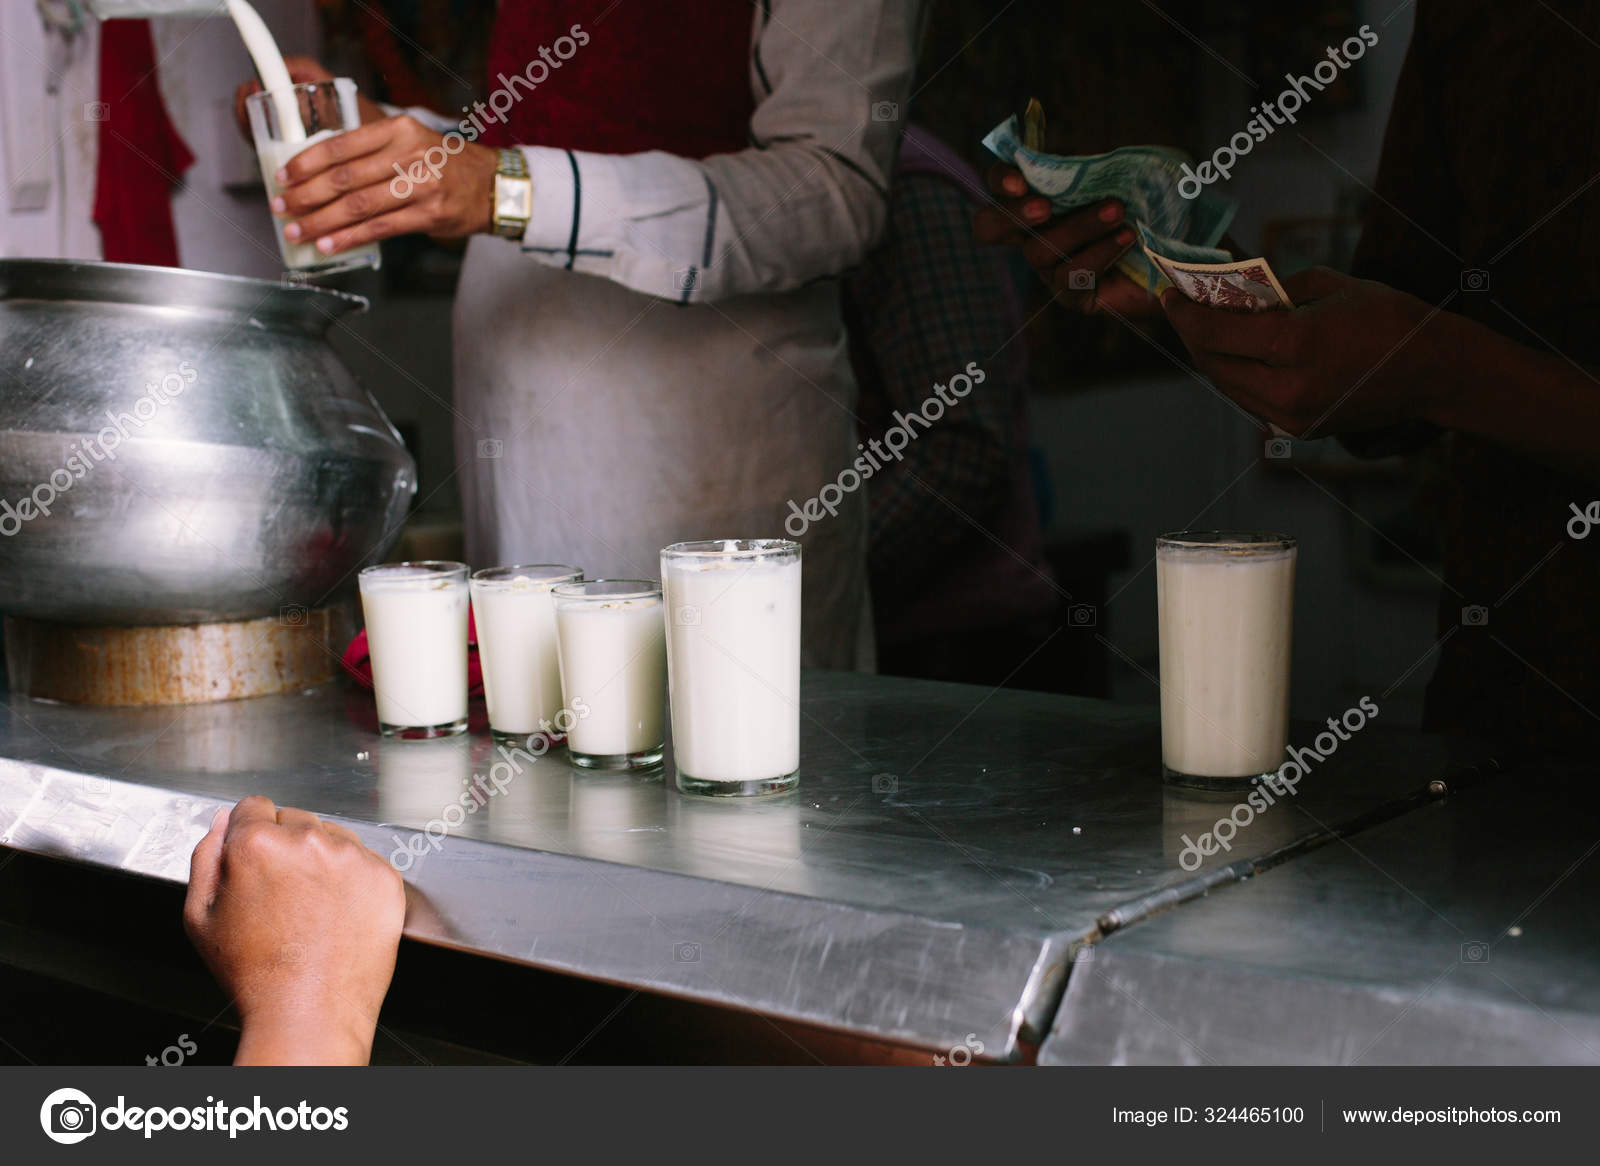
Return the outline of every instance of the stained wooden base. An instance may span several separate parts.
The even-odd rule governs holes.
[[[339,657],[356,627],[353,610],[339,605],[316,609],[291,608],[278,616],[247,621],[184,626],[116,627],[81,626],[7,616],[4,621],[7,676],[13,692],[71,703],[117,706],[168,705],[227,700],[287,691],[328,681],[339,671]]]

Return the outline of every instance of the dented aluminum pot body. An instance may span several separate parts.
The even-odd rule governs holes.
[[[307,286],[172,269],[75,261],[5,260],[0,262],[0,612],[66,622],[139,626],[249,619],[328,602],[353,591],[356,570],[381,559],[395,541],[416,488],[415,465],[391,423],[326,342],[325,333],[345,313],[367,307],[362,298]]]

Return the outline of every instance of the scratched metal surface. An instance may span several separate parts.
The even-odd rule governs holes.
[[[1467,790],[1108,938],[1079,959],[1039,1061],[1054,1064],[1598,1064],[1600,1055],[1600,770],[1532,773]]]
[[[445,742],[399,742],[377,737],[370,695],[340,683],[298,694],[172,709],[90,709],[5,697],[0,706],[0,844],[181,882],[189,854],[217,805],[253,792],[341,819],[403,868],[414,895],[407,934],[451,947],[928,1048],[948,1047],[975,1033],[996,1059],[1018,1058],[1046,1032],[1076,946],[1097,937],[1102,915],[1143,913],[1142,903],[1197,894],[1202,881],[1235,877],[1220,865],[1268,854],[1421,789],[1452,763],[1440,741],[1370,725],[1315,770],[1296,796],[1261,816],[1197,872],[1179,865],[1185,839],[1201,835],[1233,805],[1162,788],[1155,709],[1070,698],[848,674],[813,673],[804,677],[801,789],[776,800],[734,804],[677,796],[668,778],[606,776],[572,770],[557,751],[523,766],[446,831],[440,817],[474,783],[486,791],[499,755],[481,730]]]

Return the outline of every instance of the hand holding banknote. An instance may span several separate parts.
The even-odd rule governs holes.
[[[1112,198],[1054,217],[1049,199],[1030,193],[1018,169],[996,162],[987,175],[989,188],[996,196],[996,204],[977,212],[974,234],[981,243],[1020,246],[1026,262],[1064,304],[1089,313],[1104,311],[1132,318],[1153,318],[1160,315],[1158,303],[1144,288],[1113,267],[1136,243],[1136,236],[1126,220],[1123,203]]]
[[[1199,303],[1174,287],[1164,290],[1160,301],[1170,323],[1182,339],[1196,368],[1243,408],[1296,436],[1320,436],[1377,429],[1408,418],[1429,415],[1438,403],[1432,397],[1447,386],[1433,371],[1448,364],[1440,349],[1449,328],[1425,302],[1382,283],[1358,279],[1321,267],[1288,276],[1279,290],[1297,306],[1291,310],[1244,311]]]
[[[981,242],[1021,242],[1028,262],[1069,305],[1090,311],[1104,308],[1126,316],[1145,317],[1156,312],[1152,295],[1170,284],[1197,301],[1244,312],[1290,305],[1267,262],[1260,258],[1237,261],[1217,245],[1237,209],[1233,200],[1208,188],[1189,198],[1182,191],[1189,156],[1173,147],[1146,145],[1124,147],[1099,155],[1057,155],[1041,150],[1043,113],[1033,101],[1023,123],[1011,117],[988,134],[983,145],[1001,161],[990,173],[991,188],[1003,201],[979,214],[975,229]],[[1113,226],[1109,236],[1097,228],[1097,218]]]

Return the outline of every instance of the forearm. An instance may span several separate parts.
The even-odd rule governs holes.
[[[632,155],[607,155],[538,147],[525,148],[534,190],[534,214],[521,243],[533,260],[612,280],[641,293],[684,302],[709,302],[744,294],[782,292],[842,271],[860,261],[883,227],[885,207],[881,190],[828,154],[795,143],[694,161],[657,151]]]
[[[1423,416],[1439,426],[1487,438],[1551,467],[1591,481],[1600,481],[1600,378],[1579,364],[1524,346],[1480,324],[1445,312],[1435,322],[1441,325],[1432,339],[1437,361],[1433,378],[1439,389],[1425,405]]]

